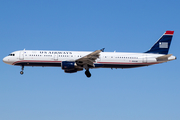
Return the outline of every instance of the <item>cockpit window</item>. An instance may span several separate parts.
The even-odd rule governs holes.
[[[15,54],[9,54],[9,56],[15,56]]]

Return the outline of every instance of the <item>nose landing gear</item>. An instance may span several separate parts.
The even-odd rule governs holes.
[[[23,69],[24,71],[24,66],[22,66],[21,70],[23,71],[20,71],[20,74],[23,75],[24,74]]]

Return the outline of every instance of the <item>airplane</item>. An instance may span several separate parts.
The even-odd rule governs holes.
[[[21,50],[13,52],[4,58],[3,57],[3,62],[10,65],[14,65],[21,66],[22,71],[20,71],[21,76],[23,74],[24,66],[40,66],[44,67],[48,66],[55,67],[61,67],[64,72],[67,73],[73,73],[84,70],[85,68],[85,74],[88,78],[91,77],[91,73],[90,73],[89,69],[98,68],[130,68],[140,67],[152,65],[166,62],[177,59],[172,54],[168,54],[171,42],[174,32],[175,31],[166,31],[154,45],[147,51],[143,53],[138,53],[116,52],[104,52],[104,48],[93,52],[80,51],[60,51],[38,50]]]

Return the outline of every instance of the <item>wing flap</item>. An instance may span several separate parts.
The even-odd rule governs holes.
[[[83,57],[76,60],[77,65],[82,65],[80,66],[85,65],[95,66],[94,65],[94,63],[97,58],[99,58],[100,54],[100,52],[104,51],[104,49],[100,49],[102,50],[97,50]]]

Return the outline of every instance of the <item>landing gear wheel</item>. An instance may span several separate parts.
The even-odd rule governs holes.
[[[23,73],[24,67],[24,66],[23,64],[21,69],[23,70],[19,72],[21,73],[19,74],[23,75],[24,71]]]
[[[20,73],[22,76],[24,72],[22,71],[20,71]]]
[[[91,74],[88,69],[87,71],[86,69],[85,74],[89,79],[91,76]]]

